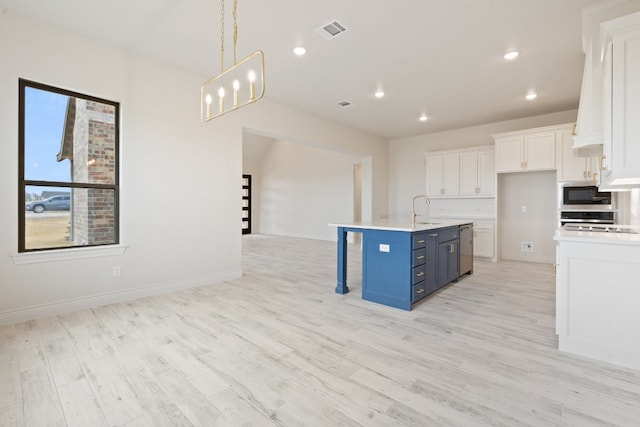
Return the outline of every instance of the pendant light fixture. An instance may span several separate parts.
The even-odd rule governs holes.
[[[265,84],[264,73],[264,55],[262,51],[258,50],[241,60],[237,62],[237,40],[238,36],[237,15],[237,6],[238,0],[234,0],[233,11],[233,53],[234,65],[225,70],[224,65],[224,49],[225,41],[224,36],[225,2],[221,0],[221,32],[220,43],[221,51],[220,55],[221,67],[220,73],[201,84],[201,119],[203,123],[261,99],[264,93]]]

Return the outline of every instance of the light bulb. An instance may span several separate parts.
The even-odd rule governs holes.
[[[205,98],[205,101],[207,105],[210,105],[212,102],[212,96],[209,94],[207,94]]]
[[[293,48],[293,52],[298,56],[302,56],[305,55],[306,51],[306,50],[304,47],[300,46]]]
[[[425,122],[429,119],[428,118],[425,114],[422,114],[419,118],[419,119],[421,122]]]
[[[517,51],[510,51],[504,55],[504,59],[508,60],[512,60],[519,56],[519,52]]]
[[[380,98],[384,97],[384,91],[380,90],[379,90],[375,92],[374,95],[376,98]]]
[[[219,112],[222,113],[224,112],[224,101],[225,91],[223,87],[220,87],[218,92],[219,98]]]
[[[240,86],[238,80],[234,80],[233,85],[234,92],[233,93],[233,101],[234,107],[237,107],[238,103],[238,90]]]
[[[534,92],[527,94],[526,97],[527,100],[532,100],[536,99],[538,95],[535,93]]]

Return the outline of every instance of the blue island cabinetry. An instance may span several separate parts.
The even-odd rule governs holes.
[[[336,293],[348,293],[346,270],[346,248],[348,232],[362,232],[363,251],[362,270],[362,298],[371,301],[398,308],[408,310],[418,301],[449,283],[458,280],[460,275],[471,271],[460,272],[460,224],[441,226],[416,224],[408,226],[403,226],[379,221],[374,224],[335,224],[338,228],[338,282]]]

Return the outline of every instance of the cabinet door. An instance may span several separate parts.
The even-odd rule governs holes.
[[[479,191],[478,180],[478,152],[465,152],[460,154],[460,194],[466,196],[473,195],[477,195]]]
[[[477,152],[477,168],[478,170],[477,175],[478,179],[477,186],[479,190],[478,195],[495,196],[495,190],[496,175],[495,166],[495,154],[493,150],[487,150]]]
[[[613,43],[612,70],[613,74],[612,85],[611,138],[611,173],[613,179],[621,183],[640,183],[640,116],[640,66],[640,29],[636,29],[613,37]],[[640,27],[640,22],[636,22],[635,29]]]
[[[521,171],[523,167],[523,144],[524,138],[521,136],[514,136],[510,137],[507,137],[496,139],[496,172],[506,172]]]
[[[426,192],[428,196],[433,197],[441,196],[444,190],[443,175],[444,177],[443,166],[443,156],[439,155],[428,155],[426,158]]]
[[[456,196],[460,194],[460,174],[459,153],[444,155],[443,158],[443,195],[448,196]]]
[[[587,180],[587,159],[583,157],[579,157],[574,154],[573,145],[573,137],[571,132],[566,132],[558,132],[558,137],[557,141],[558,145],[558,181],[583,181]]]
[[[426,240],[426,279],[425,288],[427,294],[431,293],[438,289],[438,264],[437,260],[438,252],[438,232],[427,233]]]
[[[431,197],[459,196],[459,153],[451,153],[449,154],[431,155],[427,155],[426,160],[426,175],[427,181],[426,183],[427,195]]]
[[[459,247],[460,243],[458,239],[446,242],[440,243],[438,247],[438,287],[441,287],[458,278],[459,274]]]
[[[494,233],[493,229],[480,229],[474,227],[474,256],[481,257],[490,258],[494,258]]]
[[[556,167],[555,154],[555,132],[549,131],[525,135],[525,146],[524,168],[527,170],[536,170],[555,169]]]

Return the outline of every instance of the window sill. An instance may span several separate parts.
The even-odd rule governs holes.
[[[84,247],[42,251],[36,252],[20,253],[11,255],[15,265],[29,264],[69,260],[109,256],[123,255],[128,247],[125,245],[111,245],[107,246]]]

